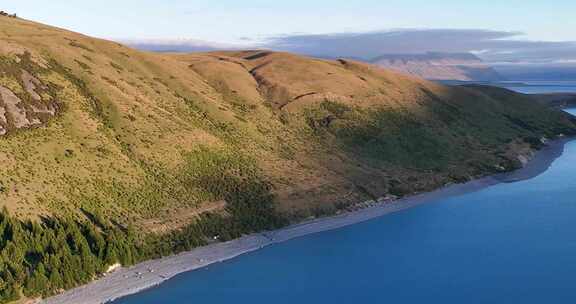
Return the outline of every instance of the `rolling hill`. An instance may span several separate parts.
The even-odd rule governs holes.
[[[448,87],[354,61],[314,59],[291,54],[256,50],[191,54],[163,54],[140,52],[119,44],[20,19],[0,15],[0,201],[5,210],[0,213],[0,302],[7,302],[22,297],[46,296],[92,280],[114,263],[128,264],[257,231],[271,229],[312,216],[331,214],[365,200],[380,197],[397,197],[434,189],[444,185],[516,168],[541,146],[541,139],[576,133],[576,123],[569,115],[540,105],[527,96],[492,87]]]

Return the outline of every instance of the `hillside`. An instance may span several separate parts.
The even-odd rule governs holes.
[[[427,53],[425,54],[396,54],[384,55],[373,59],[370,62],[380,67],[394,70],[406,74],[432,80],[447,80],[470,81],[499,81],[504,80],[498,72],[486,64],[478,57],[469,53]]]
[[[518,167],[541,143],[540,138],[576,133],[575,121],[569,115],[544,107],[528,97],[505,90],[486,87],[448,87],[349,60],[330,61],[264,51],[218,52],[199,54],[160,54],[140,52],[121,45],[24,20],[0,16],[0,201],[5,209],[0,215],[0,303],[21,297],[46,296],[89,281],[118,261],[124,265],[261,230],[271,229],[309,217],[329,214],[369,198],[403,196]]]
[[[536,94],[532,95],[537,101],[544,105],[551,107],[557,108],[559,109],[572,108],[576,106],[576,93],[550,93],[548,94]]]

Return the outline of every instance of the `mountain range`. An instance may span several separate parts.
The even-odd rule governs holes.
[[[470,81],[500,81],[504,79],[498,72],[488,65],[475,55],[470,53],[437,53],[431,52],[424,54],[393,54],[383,55],[368,61],[369,62],[378,66],[410,75],[432,80],[447,80]]]

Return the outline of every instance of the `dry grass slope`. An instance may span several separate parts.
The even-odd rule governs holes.
[[[228,211],[227,193],[215,193],[213,187],[226,188],[226,178],[257,179],[270,184],[277,210],[290,216],[300,217],[332,210],[372,196],[399,195],[428,190],[450,182],[459,181],[517,165],[517,155],[528,152],[535,138],[573,132],[574,124],[568,117],[556,111],[545,109],[522,96],[508,92],[495,92],[482,88],[452,88],[405,76],[364,64],[348,60],[329,61],[267,51],[216,52],[203,54],[158,54],[139,52],[121,45],[20,19],[0,18],[0,142],[0,197],[3,204],[20,217],[35,218],[41,215],[82,215],[81,210],[99,213],[121,224],[134,223],[155,232],[167,231],[187,225],[203,211],[227,215]],[[230,162],[250,163],[242,173],[233,167],[210,167],[206,176],[190,176],[190,169],[201,168],[223,156]]]

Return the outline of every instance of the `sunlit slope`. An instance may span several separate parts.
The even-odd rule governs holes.
[[[178,61],[152,54],[142,54],[114,43],[95,39],[21,20],[0,18],[2,65],[2,87],[11,91],[21,99],[19,107],[26,108],[34,100],[23,84],[22,76],[24,72],[33,74],[48,90],[43,102],[57,105],[57,114],[46,123],[20,128],[14,127],[14,113],[8,113],[7,135],[3,136],[0,157],[5,161],[1,169],[4,203],[21,215],[61,212],[77,212],[79,208],[100,209],[106,214],[121,218],[145,218],[159,215],[159,210],[171,210],[175,207],[194,207],[206,199],[201,192],[187,189],[180,183],[157,175],[172,174],[183,166],[186,152],[209,147],[225,148],[228,124],[235,121],[233,114],[222,109],[216,91]],[[170,185],[159,185],[167,181]]]
[[[17,216],[25,217],[97,214],[121,224],[133,223],[149,231],[160,232],[182,227],[192,222],[201,214],[212,213],[246,219],[263,218],[276,211],[288,216],[300,216],[329,211],[373,196],[400,195],[427,190],[449,183],[517,166],[519,154],[528,154],[540,139],[574,132],[574,123],[563,113],[547,109],[522,96],[506,91],[496,93],[480,88],[450,88],[351,61],[325,61],[288,54],[256,51],[179,55],[144,53],[113,43],[19,19],[0,18],[0,162],[0,201]]]
[[[450,182],[467,180],[475,176],[519,166],[544,137],[573,133],[573,120],[564,113],[544,109],[528,97],[505,90],[499,90],[486,87],[448,87],[422,80],[405,76],[362,63],[346,60],[330,61],[307,58],[290,54],[264,51],[243,51],[239,52],[216,52],[208,54],[173,55],[190,64],[190,68],[207,79],[210,84],[243,100],[262,101],[285,127],[300,135],[303,143],[296,151],[307,151],[299,159],[313,158],[318,172],[324,170],[329,177],[342,176],[357,191],[379,196],[389,194],[402,195],[416,191],[426,191]],[[316,196],[302,190],[306,195],[302,199],[302,206]],[[295,197],[288,197],[285,204],[293,204]],[[318,192],[319,185],[313,183],[314,191]],[[321,181],[330,180],[326,175]]]

